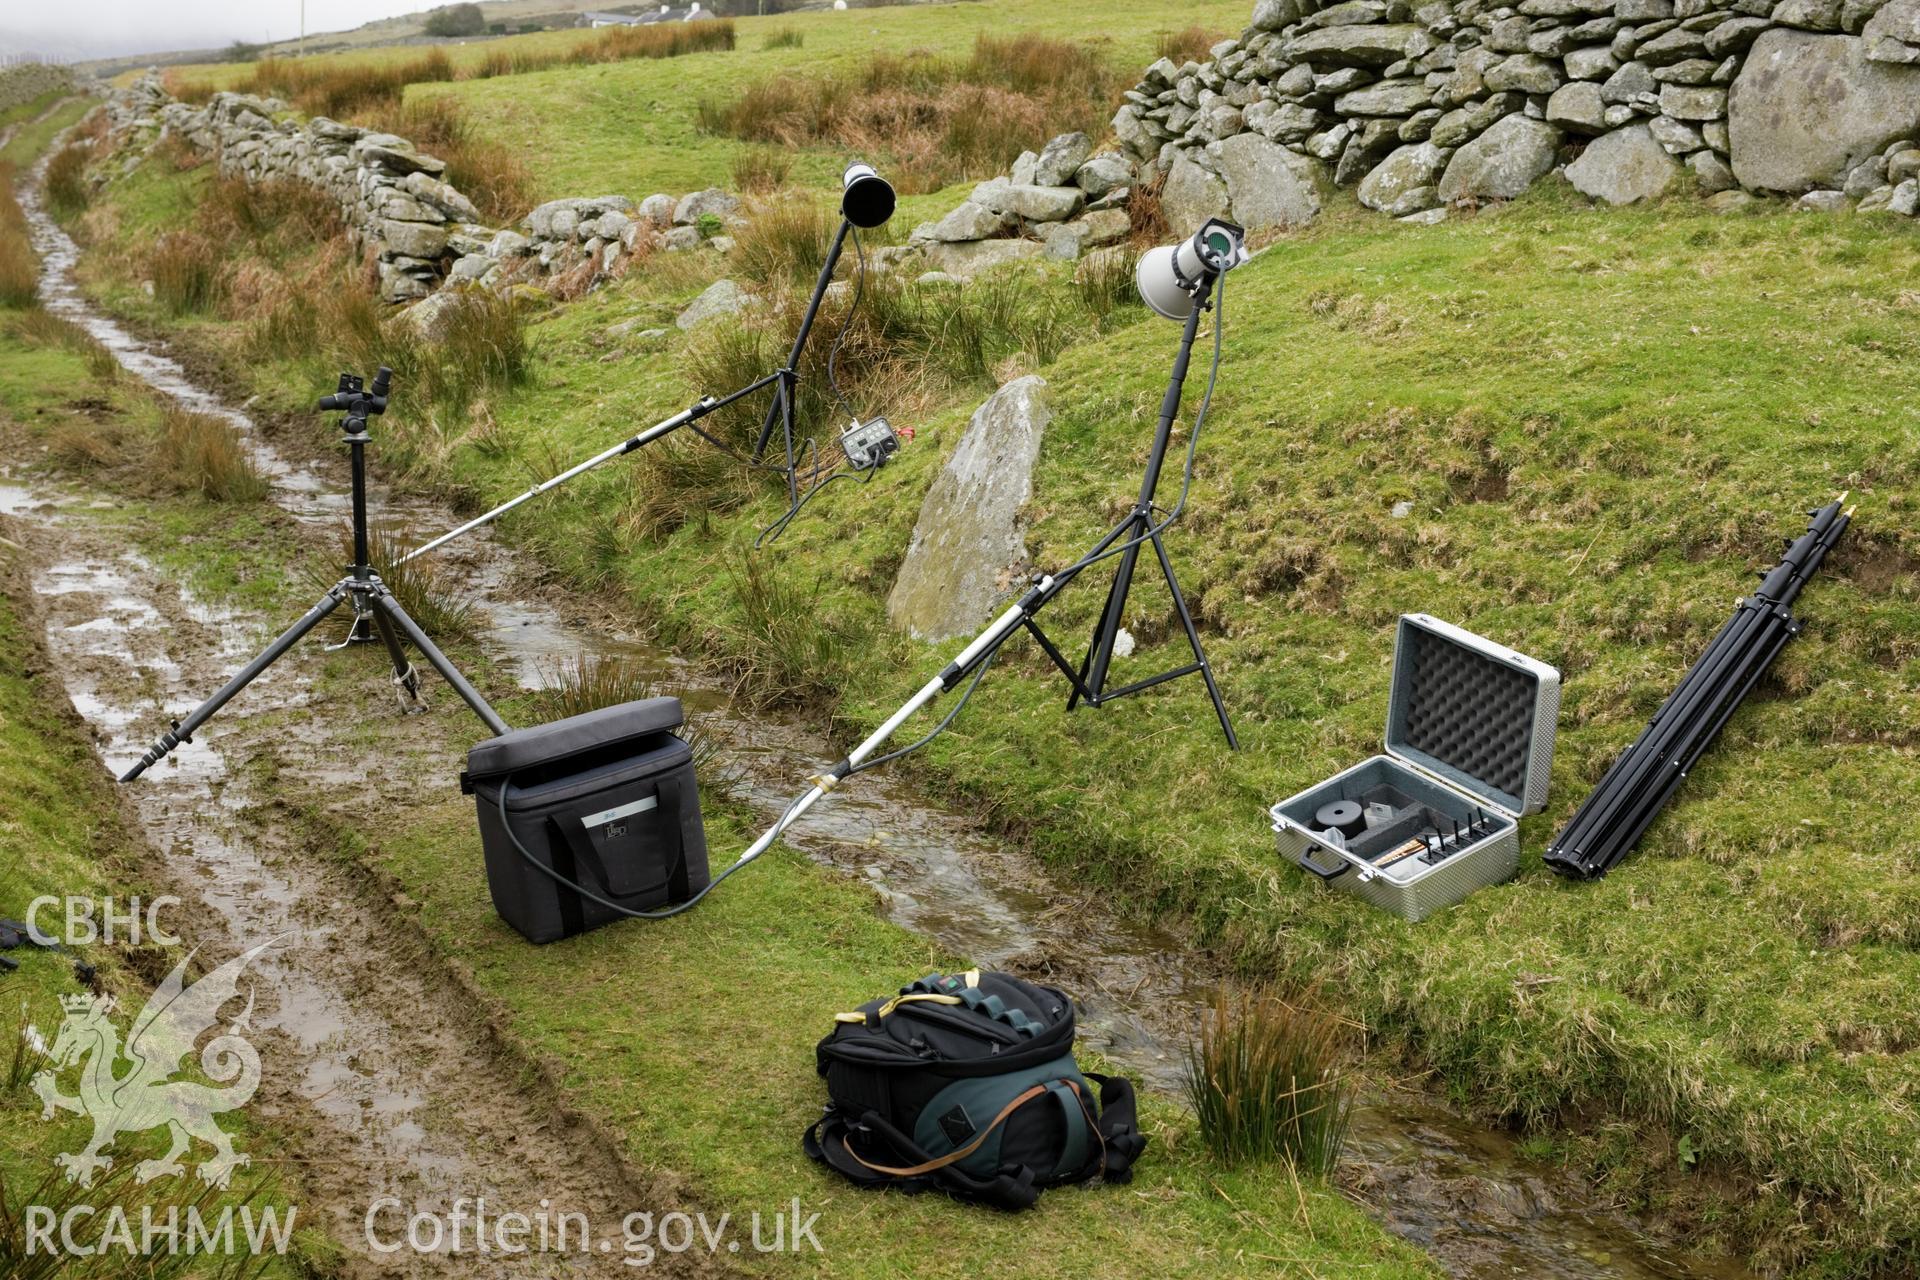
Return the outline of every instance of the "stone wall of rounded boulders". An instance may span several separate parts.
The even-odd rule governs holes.
[[[1186,231],[1213,214],[1231,214],[1250,226],[1289,225],[1314,216],[1322,182],[1355,188],[1362,205],[1405,219],[1438,220],[1448,205],[1511,198],[1555,170],[1590,198],[1620,204],[1685,190],[1793,194],[1809,207],[1883,209],[1912,216],[1920,204],[1920,0],[1339,0],[1259,0],[1247,31],[1214,47],[1205,63],[1154,62],[1113,119],[1114,135],[1143,177],[1163,178],[1162,205],[1175,230]]]
[[[0,111],[8,110],[33,101],[49,93],[72,91],[76,86],[76,79],[70,68],[60,65],[32,62],[22,62],[0,69]]]
[[[397,304],[424,298],[449,282],[494,289],[551,275],[580,274],[586,287],[614,272],[623,257],[641,249],[674,251],[698,247],[731,248],[729,236],[707,234],[738,222],[739,201],[717,188],[676,198],[659,193],[636,202],[623,194],[563,199],[535,207],[512,229],[485,225],[471,200],[444,180],[445,163],[403,138],[322,117],[299,120],[277,99],[221,91],[200,107],[174,100],[151,74],[108,96],[109,143],[131,165],[168,137],[177,137],[216,160],[222,172],[252,182],[280,179],[309,183],[327,192],[339,206],[352,243],[375,262],[382,297]]]

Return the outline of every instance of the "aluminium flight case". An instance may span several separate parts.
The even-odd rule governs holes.
[[[1511,878],[1518,866],[1520,816],[1541,811],[1546,803],[1560,700],[1560,675],[1555,668],[1423,613],[1398,620],[1384,752],[1270,808],[1279,854],[1330,884],[1411,921],[1418,921],[1482,888]],[[1315,818],[1322,807],[1337,799],[1388,805],[1400,816],[1344,840],[1327,838]],[[1456,823],[1468,825],[1468,835],[1428,852],[1405,854],[1408,825],[1450,836]]]

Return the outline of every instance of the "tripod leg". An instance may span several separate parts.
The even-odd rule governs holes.
[[[499,735],[510,732],[510,728],[423,631],[385,591],[381,591],[371,597],[374,608],[397,626],[494,734]]]
[[[374,610],[371,614],[376,628],[389,653],[395,674],[394,680],[403,712],[425,710],[419,695],[419,683],[417,674],[408,658],[390,619],[382,611]]]
[[[1182,624],[1204,680],[1222,729],[1231,750],[1238,750],[1238,742],[1212,671],[1205,654],[1170,560],[1157,533],[1151,539]]]
[[[1089,704],[1099,705],[1130,590],[1139,551],[1137,543],[1122,552],[1100,620],[1096,627],[1082,672],[1082,682]],[[1125,537],[1136,538],[1144,527],[1147,516],[1137,513],[1123,525]],[[1075,704],[1070,700],[1069,709]]]
[[[305,615],[273,642],[220,689],[181,721],[176,722],[119,780],[123,783],[136,779],[148,768],[171,752],[177,745],[191,740],[191,735],[223,706],[343,603],[347,597],[343,585],[337,585]]]

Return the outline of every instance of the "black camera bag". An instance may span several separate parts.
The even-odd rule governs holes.
[[[835,1030],[816,1046],[816,1070],[826,1079],[831,1104],[803,1137],[804,1151],[862,1187],[936,1191],[1014,1211],[1032,1206],[1041,1188],[1093,1179],[1125,1183],[1147,1140],[1137,1130],[1134,1092],[1128,1080],[1083,1072],[1074,1060],[1075,1012],[1067,993],[1006,974],[974,970],[962,975],[928,975],[890,996],[835,1016]]]
[[[471,748],[461,787],[475,796],[491,897],[498,914],[535,944],[549,942],[626,918],[625,914],[685,901],[709,883],[707,852],[690,746],[672,732],[685,722],[679,699],[660,697],[614,706],[496,737]]]

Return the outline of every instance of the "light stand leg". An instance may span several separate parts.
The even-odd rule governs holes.
[[[122,783],[131,782],[182,743],[189,742],[193,733],[222,707],[339,607],[348,598],[344,580],[333,588],[302,617],[183,720],[175,722],[169,732],[163,734],[135,765],[119,778]]]
[[[782,384],[791,397],[792,387],[809,335],[834,274],[846,240],[851,231],[851,225],[843,216],[816,282],[783,372]],[[784,423],[787,434],[788,467],[791,474],[793,413],[791,404],[778,401],[770,408],[756,442],[752,456],[756,461],[764,456],[776,423]]]
[[[405,612],[383,587],[371,596],[371,603],[376,613],[392,620],[438,672],[494,734],[501,735],[510,732],[510,728],[424,632]]]
[[[1157,532],[1151,539],[1180,618],[1228,745],[1231,750],[1238,750],[1237,737],[1233,729],[1214,675],[1204,653],[1200,639],[1174,572],[1171,561]]]
[[[1215,680],[1158,532],[1154,527],[1154,499],[1171,439],[1172,427],[1177,417],[1201,317],[1208,308],[1213,282],[1209,278],[1195,292],[1194,307],[1185,319],[1181,340],[1166,389],[1145,474],[1135,508],[1123,524],[1089,554],[1098,554],[1124,534],[1128,544],[1121,553],[1108,594],[1068,704],[1070,710],[1083,702],[1094,707],[1184,675],[1202,674],[1229,747],[1239,747]],[[1108,691],[1106,683],[1143,541],[1152,542],[1196,662]]]

